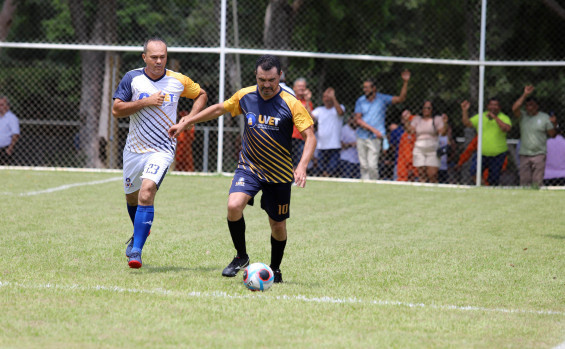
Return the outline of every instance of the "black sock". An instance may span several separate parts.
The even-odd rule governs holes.
[[[137,205],[133,206],[128,205],[126,202],[127,206],[128,213],[132,222],[133,225],[135,221],[135,218],[137,210]]]
[[[271,264],[270,266],[272,269],[274,271],[280,268],[280,265],[282,261],[287,240],[286,239],[283,241],[279,241],[275,239],[271,236]]]
[[[239,257],[247,257],[245,235],[245,221],[243,215],[240,220],[236,221],[227,221],[229,229],[232,239],[233,243]]]

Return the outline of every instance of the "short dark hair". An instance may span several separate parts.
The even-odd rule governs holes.
[[[267,54],[260,57],[256,60],[255,68],[255,72],[257,72],[259,66],[260,67],[266,71],[270,70],[274,67],[278,68],[277,69],[277,74],[281,74],[281,65],[280,61],[276,56]]]
[[[539,103],[538,101],[535,97],[531,96],[529,96],[525,99],[525,103],[531,102],[531,101],[535,102],[539,107]]]
[[[489,98],[487,102],[487,104],[488,104],[493,101],[495,101],[499,103],[500,105],[500,101],[498,97],[494,96],[494,97]]]
[[[368,78],[363,81],[365,82],[369,82],[373,87],[377,87],[376,79],[372,78]]]
[[[150,42],[157,41],[162,42],[167,48],[168,46],[165,40],[157,36],[153,36],[149,38],[144,42],[143,49],[143,53],[147,53],[147,47]]]

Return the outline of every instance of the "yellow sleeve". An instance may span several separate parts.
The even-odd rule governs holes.
[[[227,100],[223,102],[224,109],[225,109],[230,112],[231,116],[234,117],[240,114],[242,114],[242,111],[239,103],[240,99],[239,91],[232,96],[232,97]]]
[[[196,83],[187,76],[180,73],[174,72],[167,70],[167,75],[172,76],[181,82],[184,87],[182,94],[181,92],[181,97],[184,97],[192,99],[196,98],[200,93],[200,85]]]
[[[299,132],[303,131],[314,124],[314,123],[312,118],[301,102],[295,99],[287,99],[285,98],[291,110],[293,117],[293,122]]]
[[[223,102],[224,109],[230,112],[233,118],[234,117],[243,113],[239,102],[243,96],[247,94],[256,90],[256,85],[254,86],[246,87],[236,92],[232,97],[227,100]]]

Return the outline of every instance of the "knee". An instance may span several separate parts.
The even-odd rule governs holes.
[[[287,234],[285,221],[279,222],[274,222],[274,220],[271,224],[272,235],[275,239],[279,241],[283,241],[287,239]]]
[[[143,189],[139,191],[138,202],[140,205],[147,206],[153,205],[154,201],[155,192],[151,190],[147,189],[145,190]]]
[[[233,202],[228,202],[228,208],[227,206],[228,214],[228,220],[232,221],[236,221],[240,219],[242,217],[243,213],[243,208],[240,204]]]

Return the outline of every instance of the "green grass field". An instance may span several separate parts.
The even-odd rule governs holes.
[[[282,268],[284,281],[261,294],[246,290],[239,275],[231,280],[220,275],[235,253],[226,227],[226,206],[230,177],[168,175],[157,196],[154,224],[143,253],[143,269],[129,269],[124,255],[125,243],[132,231],[118,173],[0,170],[3,185],[0,191],[0,348],[55,348],[243,348],[552,348],[565,345],[565,192],[545,190],[419,187],[383,184],[309,181],[305,189],[294,188],[288,225],[289,237]],[[252,261],[271,262],[267,215],[257,206],[246,208],[247,244]]]

